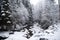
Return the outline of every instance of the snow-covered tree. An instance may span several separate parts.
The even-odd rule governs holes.
[[[10,26],[12,26],[11,14],[9,7],[9,3],[8,0],[3,0],[1,6],[1,14],[0,21],[0,25],[3,31],[3,29],[6,29],[7,30],[11,28]],[[10,28],[7,27],[8,25],[9,27]]]
[[[22,2],[28,11],[29,15],[28,18],[29,16],[29,24],[32,24],[33,22],[33,15],[32,10],[32,6],[30,2],[30,0],[22,0]]]
[[[58,0],[59,8],[59,21],[60,19],[60,0]]]
[[[32,21],[32,9],[30,4],[28,0],[12,0],[14,1],[10,0],[9,1],[10,6],[9,6],[11,10],[13,18],[12,16],[12,18],[14,23],[12,23],[16,26],[17,23],[20,27],[20,24],[24,25],[30,22],[33,22]],[[32,23],[30,23],[30,24],[31,24]]]
[[[59,17],[58,6],[55,2],[55,0],[42,0],[39,2],[38,3],[34,8],[33,14],[34,16],[33,15],[34,19],[34,20],[38,20],[42,22],[39,23],[46,21],[50,22],[46,24],[50,25],[49,24],[51,25],[57,22],[58,22]]]
[[[49,15],[50,17],[51,18],[47,20],[50,20],[53,24],[56,23],[56,20],[57,22],[59,17],[57,16],[59,16],[58,9],[58,5],[55,4],[55,0],[46,0],[46,5],[45,9],[46,7],[45,11],[48,17]]]

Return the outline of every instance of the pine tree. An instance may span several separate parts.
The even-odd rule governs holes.
[[[32,5],[30,4],[30,0],[22,0],[22,2],[28,11],[29,15],[29,17],[28,15],[29,19],[28,23],[29,25],[33,25],[33,16],[32,9]]]
[[[25,27],[28,31],[29,32],[26,37],[27,38],[29,39],[33,34],[31,30],[28,29],[32,29],[29,27],[33,26],[33,16],[32,11],[32,7],[29,1],[30,0],[22,0],[22,2],[28,11],[29,15],[28,18],[30,19],[26,22],[27,26]]]
[[[5,25],[6,27],[11,25],[12,23],[11,16],[10,12],[11,13],[9,8],[9,4],[8,0],[3,0],[1,6],[1,19],[0,17],[1,21],[0,19],[0,25],[3,31],[4,27]]]
[[[59,6],[59,21],[60,19],[60,0],[58,0]]]

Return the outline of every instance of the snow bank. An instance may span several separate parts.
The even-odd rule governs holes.
[[[55,25],[51,26],[46,30],[41,29],[39,25],[38,27],[38,24],[34,24],[33,28],[29,30],[32,30],[33,32],[33,36],[28,39],[25,37],[25,34],[29,31],[25,30],[25,32],[20,31],[22,32],[16,32],[12,35],[8,36],[10,37],[5,40],[39,40],[40,38],[44,38],[50,40],[60,40],[59,36],[60,37],[59,33],[60,35],[60,24],[56,24],[58,25],[54,24]],[[54,26],[54,27],[53,28],[53,26]]]

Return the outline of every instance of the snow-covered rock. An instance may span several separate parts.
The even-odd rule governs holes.
[[[5,37],[9,37],[9,32],[0,32],[0,36]]]

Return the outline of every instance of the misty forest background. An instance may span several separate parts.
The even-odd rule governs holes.
[[[42,26],[40,27],[45,30],[48,29],[49,26],[55,24],[60,23],[60,15],[59,10],[60,12],[59,8],[60,10],[59,6],[60,8],[60,3],[59,5],[60,1],[59,3],[60,0],[58,0],[58,4],[56,4],[55,0],[43,0],[43,2],[40,2],[40,0],[36,6],[33,6],[30,2],[30,0],[0,0],[0,10],[1,8],[0,13],[0,31],[4,31],[13,30],[17,29],[15,30],[20,30],[25,28],[29,30],[32,25],[33,27],[34,23],[37,23]]]

